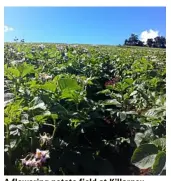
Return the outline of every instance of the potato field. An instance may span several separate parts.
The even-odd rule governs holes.
[[[166,175],[166,168],[165,164],[166,160],[166,49],[116,46],[88,45],[21,43],[4,43],[4,154],[5,158],[4,163],[4,169],[5,175]]]

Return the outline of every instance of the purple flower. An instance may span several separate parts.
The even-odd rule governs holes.
[[[38,167],[42,166],[43,162],[44,164],[48,158],[50,158],[49,154],[49,150],[41,150],[37,149],[35,154],[28,155],[23,159],[21,159],[21,161],[24,166],[33,167]],[[26,158],[30,157],[29,158],[29,159]]]

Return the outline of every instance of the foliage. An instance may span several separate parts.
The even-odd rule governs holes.
[[[164,49],[134,48],[103,46],[51,44],[28,44],[24,43],[5,43],[4,66],[4,94],[5,98],[4,113],[4,123],[5,131],[4,133],[5,175],[40,175],[60,175],[139,175],[145,169],[150,169],[147,174],[162,174],[165,169],[165,165],[166,149],[165,145],[166,127],[166,111],[165,107],[166,97],[166,53]]]

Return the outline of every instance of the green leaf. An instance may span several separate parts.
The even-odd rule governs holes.
[[[33,122],[33,124],[31,128],[28,129],[33,130],[36,132],[39,130],[39,124],[37,122]]]
[[[154,164],[155,160],[155,158],[158,152],[158,148],[153,144],[143,144],[145,145],[141,145],[137,148],[135,150],[131,159],[132,164],[133,164],[141,169],[146,169],[150,167]]]
[[[63,91],[65,89],[75,90],[79,90],[80,88],[80,87],[77,82],[76,80],[67,78],[62,78],[58,80],[58,85],[61,91]]]
[[[152,171],[154,175],[159,175],[163,170],[165,166],[166,162],[166,153],[163,151],[162,151],[158,153],[155,159],[154,166],[153,164]]]
[[[10,148],[12,148],[12,149],[16,146],[17,140],[16,139],[12,139],[11,141],[10,139]]]
[[[9,145],[5,145],[4,152],[8,152],[9,150]]]
[[[158,119],[159,117],[163,117],[163,113],[165,112],[166,108],[165,106],[160,106],[162,107],[154,108],[153,108],[149,110],[145,113],[145,116],[152,119]]]
[[[151,140],[155,137],[154,133],[152,128],[148,128],[144,133],[145,137],[145,139],[150,141]]]
[[[36,115],[35,117],[34,115],[34,120],[39,123],[44,123],[42,122],[46,121],[47,117],[46,119],[46,115]]]
[[[132,78],[128,78],[123,81],[129,84],[132,84],[134,80]]]
[[[22,77],[24,77],[28,74],[36,72],[34,70],[34,66],[30,64],[27,64],[25,61],[24,63],[19,65],[18,68],[19,72],[20,70],[20,76]]]
[[[127,111],[126,114],[129,115],[136,115],[139,114],[135,111]]]
[[[57,113],[56,112],[59,114],[63,114],[61,115],[67,116],[68,114],[68,112],[61,104],[57,103],[55,105],[51,107],[50,111],[53,113]]]
[[[8,101],[12,99],[13,97],[14,99],[14,94],[12,93],[5,93],[4,96],[4,101]]]
[[[111,99],[113,100],[107,100],[102,104],[107,105],[114,105],[118,107],[121,107],[121,103],[120,103],[115,99]]]
[[[54,92],[56,91],[56,87],[57,87],[55,83],[53,82],[46,82],[45,84],[40,86],[41,89],[42,87],[42,89]]]
[[[9,130],[16,129],[18,127],[14,124],[10,124],[9,126]]]
[[[28,124],[29,122],[28,118],[28,114],[22,114],[21,117],[21,122],[24,124]]]
[[[16,136],[17,134],[19,137],[20,133],[18,129],[14,129],[16,130],[10,131],[10,135]]]
[[[119,113],[121,122],[125,120],[126,118],[126,113],[125,112],[121,112]]]
[[[143,133],[136,133],[135,136],[134,140],[138,148],[139,145],[140,147],[140,145],[143,140],[145,136]]]
[[[33,110],[38,109],[46,110],[46,107],[44,103],[43,102],[38,104],[37,105],[30,108],[29,110]]]
[[[45,103],[39,98],[41,97],[36,97],[30,102],[30,106],[29,110],[40,109],[45,110],[46,108]]]
[[[36,80],[32,80],[26,83],[26,84],[30,86],[30,88],[32,88],[37,87],[35,88],[39,87],[37,85],[37,81]]]
[[[151,142],[156,145],[159,149],[164,151],[166,148],[166,138],[159,138],[153,141]]]
[[[10,68],[6,68],[5,71],[5,75],[7,75],[11,80],[13,76],[14,79],[15,78],[16,78],[20,77],[20,73],[18,69],[16,67],[12,68],[14,67],[8,67]],[[12,77],[9,76],[11,75]]]
[[[14,101],[14,99],[11,99],[7,101],[4,101],[4,107],[6,107],[6,106]]]
[[[11,119],[8,117],[4,117],[4,123],[5,125],[9,125],[11,123]]]
[[[67,89],[66,89],[62,91],[62,95],[59,97],[62,99],[69,99],[70,97],[71,100],[74,99],[75,96],[77,96],[79,95],[75,92],[71,90]]]
[[[106,89],[101,91],[100,91],[95,94],[110,94],[112,92],[108,89]]]
[[[50,117],[54,120],[58,119],[58,115],[56,114],[52,114],[48,116]]]
[[[71,123],[71,125],[75,128],[80,124],[80,120],[78,119],[70,119]]]
[[[22,111],[21,107],[21,103],[23,100],[21,99],[20,101],[16,101],[11,103],[8,105],[7,106],[4,111],[4,116],[5,114],[4,118],[5,122],[4,122],[6,125],[10,123],[11,122],[19,122],[20,120],[21,113]]]
[[[139,92],[135,90],[136,91],[134,91],[129,95],[131,96],[135,95]]]

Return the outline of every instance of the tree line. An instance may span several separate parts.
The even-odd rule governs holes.
[[[139,41],[138,35],[134,34],[131,34],[131,36],[129,38],[125,40],[124,45],[129,46],[146,46],[156,48],[166,48],[166,38],[163,36],[158,36],[153,39],[152,38],[148,39],[147,40],[146,44],[140,40]]]

